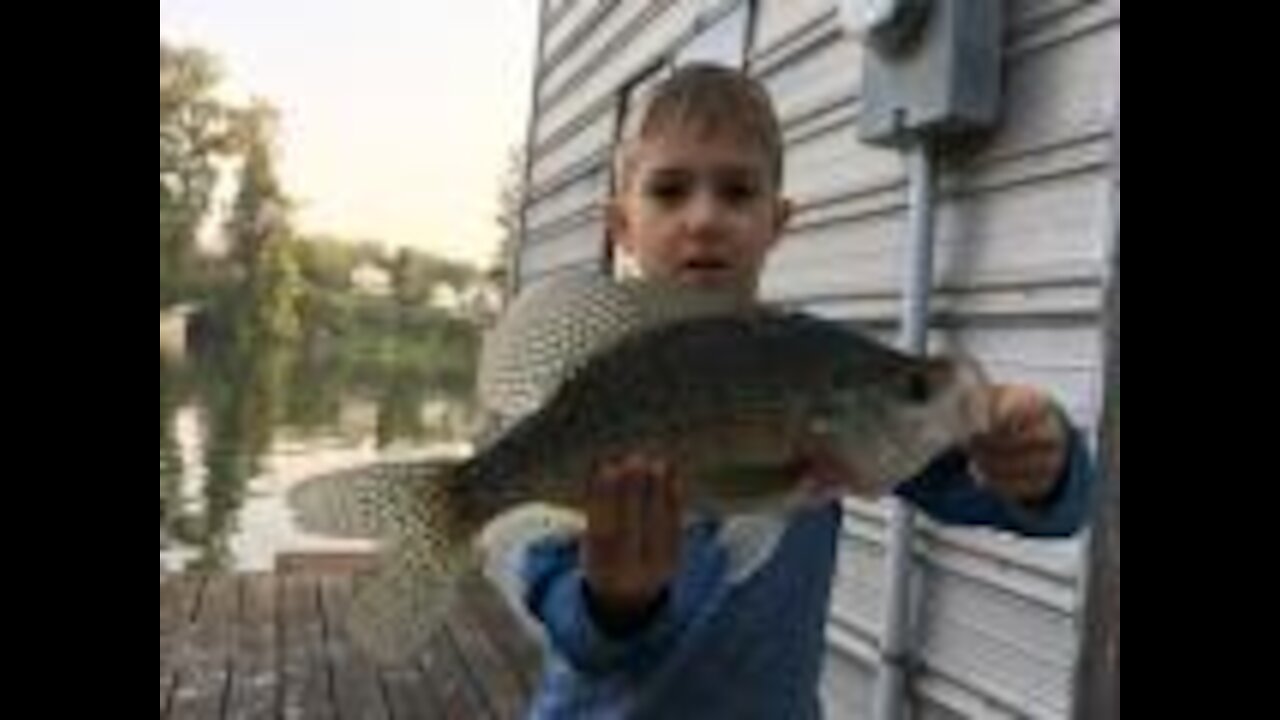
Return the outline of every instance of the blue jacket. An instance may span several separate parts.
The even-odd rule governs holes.
[[[748,580],[735,586],[724,581],[727,560],[711,523],[696,525],[686,531],[681,568],[659,613],[640,631],[622,641],[608,636],[595,623],[586,606],[577,544],[570,539],[545,540],[526,549],[522,561],[522,601],[544,628],[549,646],[546,675],[528,713],[535,720],[587,719],[810,720],[820,718],[819,682],[832,580],[843,513],[838,503],[800,513],[791,524],[770,561]],[[995,528],[1031,537],[1067,537],[1078,531],[1084,519],[1095,470],[1078,433],[1073,429],[1069,462],[1053,494],[1036,511],[1017,507],[980,488],[969,473],[967,457],[957,451],[942,458],[918,478],[900,487],[899,494],[942,523]]]

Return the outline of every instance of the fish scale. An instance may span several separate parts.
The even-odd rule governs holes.
[[[501,418],[519,418],[537,409],[575,370],[619,340],[638,331],[682,319],[725,313],[743,304],[741,299],[733,294],[701,291],[670,285],[656,286],[634,282],[619,282],[591,273],[539,284],[522,293],[504,313],[501,323],[483,347],[478,376],[478,394],[485,410]]]

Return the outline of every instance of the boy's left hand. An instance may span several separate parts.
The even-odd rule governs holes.
[[[1068,459],[1069,432],[1052,399],[1037,389],[1015,385],[998,385],[990,389],[991,419],[989,431],[973,439],[967,448],[980,482],[987,488],[1011,501],[1026,505],[1033,505],[1045,499],[1054,489]]]

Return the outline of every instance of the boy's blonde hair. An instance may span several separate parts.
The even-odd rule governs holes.
[[[618,188],[625,188],[630,181],[636,147],[639,143],[674,129],[690,129],[703,136],[729,132],[741,140],[758,146],[764,155],[775,190],[780,190],[783,178],[782,139],[780,126],[769,93],[758,81],[741,71],[719,65],[700,63],[681,66],[643,97],[636,98],[640,107],[630,108],[623,128],[616,169]]]

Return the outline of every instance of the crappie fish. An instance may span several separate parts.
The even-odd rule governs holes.
[[[456,465],[387,464],[305,481],[289,497],[303,527],[342,535],[391,538],[394,543],[379,574],[361,583],[356,596],[352,630],[368,649],[386,660],[403,658],[422,646],[455,597],[460,577],[479,568],[483,554],[472,545],[494,522],[532,504],[568,510],[570,519],[584,507],[587,481],[604,462],[635,451],[665,458],[685,480],[689,518],[721,518],[732,582],[741,581],[766,561],[785,528],[787,514],[805,501],[800,485],[805,455],[817,450],[853,469],[859,486],[838,489],[845,493],[878,497],[921,472],[934,458],[985,429],[985,384],[978,366],[964,359],[911,357],[839,324],[802,314],[743,304],[704,290],[701,298],[649,283],[598,280],[564,280],[517,303],[496,329],[480,382],[489,410],[504,418],[497,433],[472,457]],[[541,532],[564,531],[565,522],[534,528]],[[489,535],[489,551],[512,540]]]

